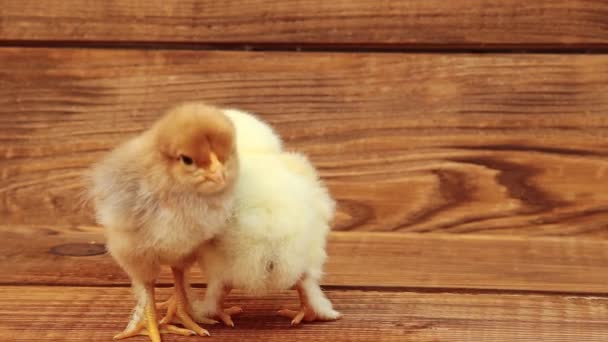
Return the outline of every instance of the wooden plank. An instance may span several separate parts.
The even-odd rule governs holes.
[[[330,257],[326,266],[325,286],[360,286],[376,288],[447,288],[595,293],[608,293],[608,242],[588,240],[547,238],[540,239],[505,238],[469,236],[375,233],[335,232],[330,235],[328,251]],[[128,278],[104,251],[101,228],[93,227],[63,228],[55,227],[42,228],[22,226],[6,226],[0,228],[0,268],[3,272],[0,284],[39,285],[129,285]],[[172,280],[167,269],[159,277],[159,284],[171,284]],[[196,269],[192,281],[198,285],[206,281]]]
[[[605,46],[608,42],[608,3],[601,0],[539,0],[523,3],[517,0],[472,0],[447,2],[442,0],[410,0],[402,1],[344,0],[327,2],[322,0],[277,1],[271,0],[223,1],[202,0],[140,1],[127,3],[118,0],[104,1],[58,0],[50,1],[24,0],[20,1],[2,0],[0,4],[0,40],[65,41],[245,43],[333,44],[403,46],[453,46],[491,48],[498,45],[559,47],[568,46]]]
[[[296,295],[292,293],[282,293],[256,298],[237,293],[229,298],[228,303],[242,305],[245,312],[235,318],[236,329],[217,326],[208,327],[212,337],[225,341],[283,341],[291,339],[313,341],[367,341],[371,339],[382,341],[493,341],[571,341],[575,340],[594,341],[605,341],[608,336],[608,299],[602,298],[567,296],[557,296],[444,293],[383,292],[350,290],[326,292],[345,317],[337,322],[306,324],[296,328],[289,326],[289,321],[273,314],[282,307],[297,307]],[[0,287],[0,339],[6,341],[107,341],[126,324],[133,301],[129,290],[123,288],[39,287]],[[163,341],[180,341],[184,338],[167,335]],[[168,297],[170,289],[161,289],[160,297]],[[143,337],[132,341],[146,341]]]
[[[335,229],[346,230],[495,234],[538,236],[582,236],[604,238],[608,236],[608,98],[608,55],[476,55],[269,53],[4,48],[0,52],[0,218],[5,224],[64,225],[92,225],[90,211],[78,207],[78,194],[82,191],[81,172],[105,151],[150,124],[162,110],[180,101],[196,99],[255,111],[276,126],[290,147],[309,153],[340,204]]]

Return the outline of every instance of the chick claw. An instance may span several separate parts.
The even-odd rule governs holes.
[[[118,334],[113,337],[114,340],[119,340],[131,337],[143,335],[144,336],[150,336],[152,341],[155,342],[157,341],[156,334],[149,332],[146,324],[142,320],[137,326],[132,329],[124,331]],[[175,334],[183,336],[192,336],[197,334],[194,331],[177,327],[173,325],[167,324],[159,324],[159,333],[162,334],[168,333]]]
[[[149,336],[152,342],[161,342],[160,333],[170,333],[185,336],[191,336],[196,334],[195,331],[180,328],[169,324],[161,323],[157,323],[156,318],[156,309],[154,303],[149,303],[144,310],[144,317],[140,318],[139,322],[132,328],[129,327],[122,332],[114,336],[114,340],[118,340],[141,335]]]
[[[157,303],[156,306],[157,310],[162,310],[169,309],[169,307],[173,305],[174,301],[175,301],[173,297],[172,297],[166,301],[161,303]],[[220,323],[219,322],[219,321],[207,318],[202,318],[195,320],[199,323],[212,325]],[[162,322],[168,321],[169,320],[167,318],[168,314],[163,318]],[[174,316],[170,318],[172,322],[175,322]],[[170,310],[174,310],[173,308]]]
[[[231,316],[243,312],[242,308],[235,306],[232,307],[224,310],[222,310],[215,314],[215,316],[221,320],[224,324],[230,327],[234,327],[235,325],[233,321]]]
[[[299,311],[287,309],[285,309],[278,311],[278,315],[292,319],[291,324],[292,326],[300,324],[302,320],[308,321],[309,322],[317,320],[317,316],[314,311],[313,311],[307,307],[302,307]]]
[[[278,311],[278,315],[292,319],[291,324],[292,326],[300,324],[303,321],[309,322],[316,321],[333,321],[341,318],[342,316],[340,313],[332,309],[328,311],[321,313],[317,313],[313,310],[307,305],[303,305],[299,311],[287,309],[285,309]]]
[[[165,302],[157,304],[157,308],[163,309],[167,308],[167,313],[160,322],[160,324],[167,324],[174,321],[176,319],[183,325],[198,335],[203,336],[210,336],[209,332],[205,329],[201,328],[191,317],[189,311],[184,303],[176,299],[174,295],[170,299]],[[217,320],[205,319],[200,322],[206,324],[215,324],[219,323]]]

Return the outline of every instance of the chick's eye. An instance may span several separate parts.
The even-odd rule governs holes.
[[[184,155],[180,155],[179,157],[182,163],[186,165],[192,165],[193,163],[193,161],[191,157]]]

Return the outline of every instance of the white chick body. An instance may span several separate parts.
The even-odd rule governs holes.
[[[309,304],[319,319],[330,320],[339,318],[340,314],[332,308],[332,304],[323,294],[318,284],[326,257],[326,240],[335,209],[335,203],[322,183],[315,169],[305,156],[295,153],[283,152],[281,140],[271,127],[250,114],[234,110],[224,112],[235,124],[237,135],[237,149],[240,157],[239,172],[240,176],[235,185],[235,219],[215,238],[200,250],[198,261],[209,280],[205,301],[193,304],[194,316],[200,319],[213,316],[222,310],[220,302],[226,288],[239,288],[255,294],[292,288],[300,280],[308,298]]]
[[[334,203],[323,186],[318,181],[315,174],[306,174],[299,171],[310,169],[305,158],[297,153],[245,155],[241,157],[241,176],[237,182],[235,191],[236,203],[234,221],[211,243],[201,250],[201,262],[207,275],[212,279],[220,279],[225,283],[250,292],[259,293],[290,288],[305,274],[315,279],[320,279],[322,272],[322,266],[326,258],[325,243],[330,221],[333,215]],[[294,169],[291,165],[297,165],[300,169]]]

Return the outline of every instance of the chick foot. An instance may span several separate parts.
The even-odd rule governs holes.
[[[233,328],[235,325],[232,319],[232,315],[238,314],[243,311],[240,307],[234,306],[227,309],[223,309],[224,299],[228,296],[232,289],[230,286],[225,286],[222,282],[216,281],[209,284],[205,298],[203,302],[194,306],[195,310],[195,316],[199,322],[212,318],[216,318],[222,321],[226,325]]]
[[[198,323],[205,324],[216,324],[220,323],[214,319],[209,318],[214,317],[219,319],[226,325],[230,327],[234,328],[234,323],[232,320],[232,315],[240,314],[244,310],[237,306],[232,307],[212,314],[200,315],[192,315],[195,317],[192,319]],[[162,310],[166,309],[169,310],[174,311],[175,300],[172,296],[170,299],[165,302],[159,303],[155,305],[158,310]],[[168,314],[163,318],[162,322],[169,322],[169,318],[171,318],[171,322],[176,322],[175,317],[177,313],[170,317],[166,317],[170,315]]]
[[[315,321],[317,317],[314,311],[304,305],[299,311],[288,309],[283,309],[278,311],[278,315],[292,319],[291,325],[296,325],[300,324],[303,319],[306,321]]]
[[[167,324],[176,320],[186,328],[201,336],[210,336],[209,332],[198,325],[192,318],[190,305],[186,293],[184,275],[183,270],[172,267],[175,285],[174,294],[168,301],[159,305],[159,307],[167,307],[167,313],[161,321],[160,324]],[[217,321],[208,319],[201,323],[214,324],[218,323]]]
[[[160,324],[157,322],[156,309],[154,302],[154,292],[153,287],[147,287],[146,289],[147,303],[144,309],[144,314],[134,326],[129,326],[122,332],[114,336],[114,340],[118,340],[141,335],[149,336],[152,342],[161,342],[160,334],[165,333],[170,333],[185,336],[197,335],[194,331],[177,327],[169,324]]]
[[[160,324],[155,328],[150,328],[146,321],[140,321],[134,328],[126,330],[114,336],[113,340],[119,340],[131,337],[138,336],[149,336],[153,342],[161,342],[160,334],[164,334],[168,333],[175,334],[183,336],[193,336],[197,334],[194,331],[182,328],[177,327],[173,325],[167,324]]]
[[[305,278],[296,284],[296,289],[298,292],[301,304],[300,310],[295,310],[285,309],[278,311],[278,315],[292,319],[291,324],[296,325],[300,324],[303,320],[308,322],[317,321],[333,321],[341,318],[341,314],[337,311],[333,309],[331,303],[322,292],[318,284],[313,280],[309,278]]]
[[[180,305],[175,297],[177,296],[173,296],[165,302],[157,304],[157,309],[166,309],[167,312],[163,318],[160,323],[162,324],[169,323],[182,323],[185,327],[184,321],[192,320],[190,321],[195,322],[189,313],[188,306],[187,304]],[[209,325],[220,323],[216,320],[203,318],[204,319],[197,319],[196,322],[204,324],[211,324]]]
[[[233,321],[231,316],[237,314],[241,313],[243,312],[242,308],[238,307],[239,306],[234,306],[232,307],[227,309],[221,310],[213,315],[213,317],[217,317],[219,319],[226,325],[230,327],[235,327],[235,325]]]

